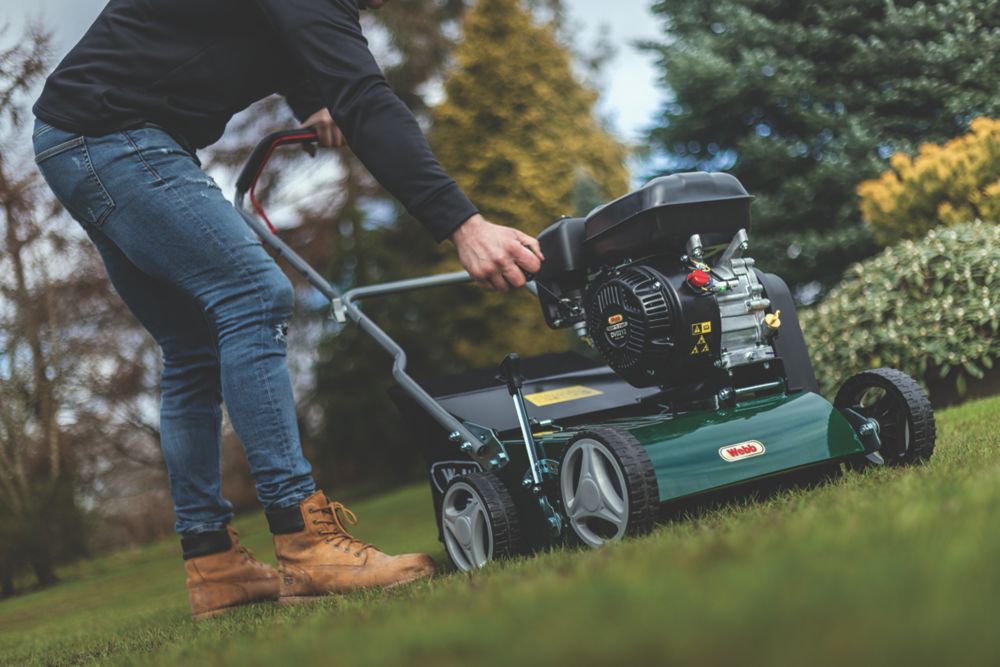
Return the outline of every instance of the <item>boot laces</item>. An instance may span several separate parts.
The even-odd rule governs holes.
[[[234,529],[232,529],[233,544],[236,550],[244,559],[244,560],[255,564],[258,562],[255,558],[250,550],[239,542],[238,538],[239,538],[238,532]]]
[[[354,555],[358,557],[366,550],[374,547],[370,544],[354,538],[344,525],[345,521],[350,526],[358,525],[358,520],[354,512],[339,502],[331,502],[326,506],[308,509],[310,514],[321,514],[320,518],[313,519],[313,523],[322,526],[331,526],[327,531],[322,528],[316,532],[320,535],[326,536],[326,542],[345,551],[350,551],[353,546],[358,545]]]

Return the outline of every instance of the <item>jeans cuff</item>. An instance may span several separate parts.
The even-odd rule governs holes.
[[[195,524],[181,524],[179,521],[176,527],[176,531],[182,538],[192,536],[209,533],[225,532],[227,527],[231,521],[231,517],[221,520]]]

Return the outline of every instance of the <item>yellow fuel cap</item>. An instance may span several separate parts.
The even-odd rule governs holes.
[[[781,313],[780,309],[772,313],[766,314],[764,318],[764,324],[769,328],[773,330],[779,329],[781,325],[780,315]]]

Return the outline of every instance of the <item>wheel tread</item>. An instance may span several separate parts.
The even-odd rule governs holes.
[[[577,433],[572,439],[569,444],[585,438],[597,440],[607,446],[622,467],[629,498],[629,517],[625,532],[629,535],[640,535],[650,533],[655,523],[659,509],[659,493],[655,470],[647,452],[633,435],[625,431],[609,427],[596,427]]]
[[[876,385],[896,392],[902,400],[906,408],[911,430],[910,446],[906,454],[896,462],[905,464],[926,461],[933,453],[936,437],[936,425],[933,409],[926,394],[920,385],[909,375],[895,368],[884,367],[867,370],[856,374],[845,381],[837,394],[834,403],[837,408],[844,409],[859,389],[869,385]]]
[[[493,553],[490,559],[507,558],[523,553],[524,548],[521,527],[515,504],[510,492],[497,476],[488,472],[475,472],[457,477],[450,483],[464,482],[474,489],[482,501],[487,511],[493,536]]]

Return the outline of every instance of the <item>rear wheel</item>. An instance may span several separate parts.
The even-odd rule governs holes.
[[[842,411],[850,410],[869,420],[876,428],[881,445],[879,452],[886,465],[903,465],[923,462],[931,457],[935,445],[936,429],[933,410],[926,394],[913,378],[898,370],[889,368],[879,368],[858,373],[847,380],[838,392],[834,402],[835,407]]]
[[[471,571],[482,567],[492,560],[509,557],[522,551],[520,527],[514,502],[508,490],[496,476],[490,473],[477,472],[454,478],[445,490],[441,512],[441,524],[446,551],[455,566],[462,571]]]
[[[579,539],[591,547],[597,547],[628,535],[646,534],[652,529],[659,507],[659,493],[654,469],[646,451],[630,433],[610,428],[582,431],[571,440],[562,457],[559,482],[562,505],[570,526]]]

